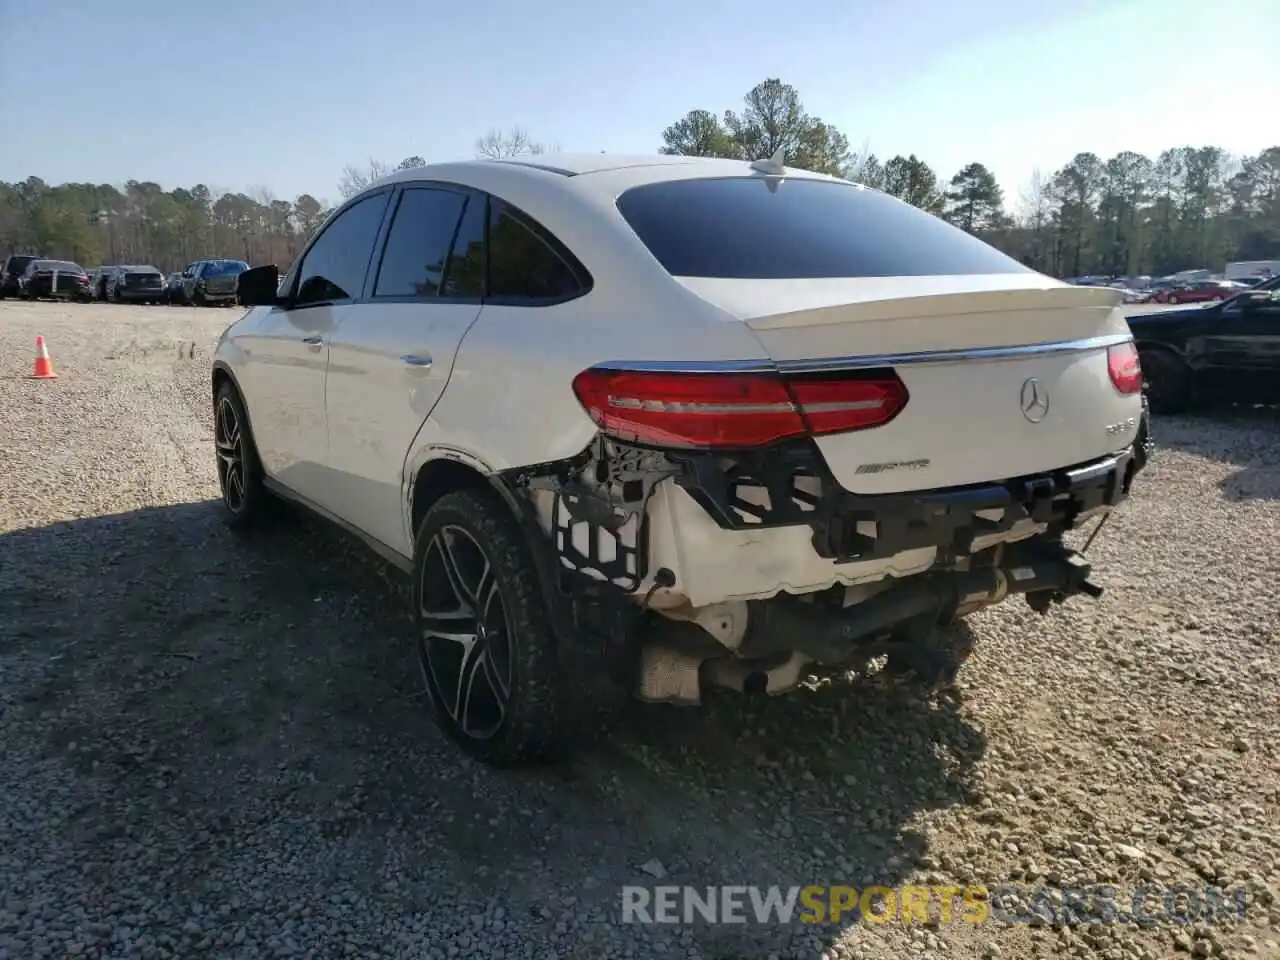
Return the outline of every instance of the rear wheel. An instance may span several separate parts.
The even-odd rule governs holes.
[[[219,388],[215,401],[215,443],[219,484],[227,523],[234,528],[245,528],[261,524],[270,512],[270,495],[262,484],[263,475],[243,402],[235,387],[229,381]]]
[[[564,714],[555,636],[548,619],[530,549],[509,509],[495,496],[467,489],[441,497],[429,510],[416,534],[413,609],[419,664],[433,717],[445,734],[472,756],[494,765],[505,766],[555,753],[564,745]]]
[[[1182,359],[1166,350],[1151,348],[1140,352],[1140,360],[1144,382],[1144,387],[1152,412],[1166,414],[1178,413],[1188,408],[1193,400],[1192,378],[1191,372]]]

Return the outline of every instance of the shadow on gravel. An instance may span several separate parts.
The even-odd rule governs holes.
[[[1155,418],[1152,425],[1153,434],[1159,447],[1183,451],[1241,468],[1218,483],[1223,498],[1231,502],[1280,499],[1280,463],[1269,462],[1276,439],[1280,434],[1280,407],[1223,406],[1197,415]]]
[[[248,538],[226,531],[213,501],[75,521],[0,536],[0,698],[9,744],[28,743],[37,763],[63,762],[76,774],[73,818],[63,829],[89,884],[109,888],[115,859],[143,834],[156,851],[155,876],[173,895],[218,906],[241,883],[278,879],[291,902],[326,901],[333,883],[353,883],[368,899],[362,936],[386,937],[403,917],[442,909],[440,898],[492,912],[495,894],[509,919],[554,942],[562,929],[602,930],[619,921],[623,885],[894,885],[931,863],[916,825],[927,811],[972,801],[971,771],[986,745],[961,708],[926,705],[867,682],[828,681],[788,697],[762,701],[726,694],[695,710],[636,705],[611,741],[562,766],[501,773],[466,760],[435,731],[420,703],[401,578],[347,539],[304,517]],[[839,936],[838,926],[748,925],[648,926],[628,932],[703,957],[759,957],[817,946]],[[233,915],[251,926],[258,914],[240,901]]]

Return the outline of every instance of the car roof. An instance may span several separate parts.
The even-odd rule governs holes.
[[[626,301],[625,289],[650,290],[654,279],[670,282],[670,277],[628,225],[617,206],[617,198],[628,189],[649,184],[694,179],[759,178],[769,176],[745,160],[659,155],[602,154],[546,154],[507,159],[485,159],[433,164],[393,172],[350,197],[331,214],[331,219],[376,192],[404,182],[430,181],[461,186],[488,193],[519,209],[568,247],[594,277],[609,277],[620,301]],[[782,175],[793,180],[815,180],[843,184],[852,189],[864,189],[841,179],[785,167]]]
[[[436,179],[484,188],[482,182],[506,181],[514,185],[522,183],[558,183],[571,189],[608,189],[619,186],[692,178],[762,176],[746,161],[728,159],[671,155],[561,153],[498,159],[484,159],[436,163],[394,172],[372,183],[370,189],[397,183]],[[787,177],[836,181],[838,179],[794,168],[785,168]]]

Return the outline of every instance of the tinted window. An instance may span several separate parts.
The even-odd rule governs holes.
[[[248,264],[242,261],[214,261],[207,263],[204,272],[204,276],[213,276],[236,275],[249,269]]]
[[[488,295],[492,297],[542,301],[566,298],[582,292],[584,284],[562,256],[554,250],[549,239],[545,239],[542,231],[499,201],[491,202],[489,237],[489,284]]]
[[[376,281],[375,297],[437,297],[440,293],[453,241],[466,200],[462,194],[439,189],[414,188],[404,191],[395,213]]]
[[[342,211],[323,231],[303,259],[299,273],[300,281],[294,303],[301,304],[346,299],[359,295],[387,202],[387,193],[380,193],[363,199]]]
[[[486,202],[483,196],[472,195],[468,200],[453,243],[449,266],[445,279],[443,296],[464,298],[484,296],[485,261],[484,256],[485,248],[484,241],[486,214]]]
[[[633,188],[619,196],[618,210],[665,269],[674,276],[757,279],[1002,274],[1033,272],[989,245],[934,216],[880,192],[847,184],[801,179],[726,178],[667,181]]]
[[[72,262],[47,260],[49,261],[40,261],[34,264],[34,269],[51,271],[56,270],[60,272],[82,272],[81,268]]]

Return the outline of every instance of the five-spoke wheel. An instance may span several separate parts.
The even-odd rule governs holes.
[[[243,509],[245,501],[245,490],[243,440],[240,420],[230,395],[222,395],[217,405],[215,421],[215,441],[219,484],[226,507],[233,513],[238,513]]]
[[[226,517],[231,525],[237,527],[247,526],[262,520],[266,512],[267,497],[246,411],[242,399],[232,383],[226,382],[219,387],[214,399],[214,437],[218,480]]]
[[[479,740],[490,739],[502,726],[512,688],[512,640],[514,632],[494,571],[481,545],[462,527],[445,524],[432,536],[418,570],[420,631],[418,650],[424,679],[433,700],[464,737]]]
[[[567,701],[557,644],[528,540],[508,505],[494,492],[466,488],[440,497],[427,511],[416,530],[413,587],[415,639],[426,696],[434,719],[444,732],[470,754],[491,764],[506,765],[558,752],[570,738],[573,704]]]

